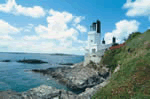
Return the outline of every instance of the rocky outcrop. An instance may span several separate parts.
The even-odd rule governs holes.
[[[11,62],[11,60],[3,60],[1,61],[0,62]]]
[[[17,62],[23,63],[36,64],[49,63],[41,60],[33,59],[24,59],[22,60],[18,60]]]
[[[85,90],[86,91],[79,94],[75,94],[69,91],[62,90],[58,89],[55,88],[50,86],[42,85],[36,88],[33,88],[25,92],[19,93],[18,93],[11,91],[6,91],[0,92],[0,99],[91,99],[91,98],[99,89],[103,87],[110,82],[107,80],[102,83],[91,88],[88,88]]]
[[[8,91],[0,92],[0,99],[91,99],[92,96],[101,88],[105,86],[108,82],[107,77],[105,77],[109,74],[107,68],[103,68],[100,72],[94,69],[89,66],[84,67],[83,64],[84,63],[79,63],[72,66],[66,67],[62,67],[50,68],[43,70],[39,70],[35,69],[31,71],[35,72],[40,73],[52,76],[54,78],[60,82],[66,84],[66,86],[67,86],[73,90],[84,90],[83,92],[78,94],[73,92],[55,88],[50,86],[42,85],[36,88],[33,88],[25,92],[19,93],[17,93],[12,91]]]
[[[73,90],[83,90],[87,88],[89,88],[101,83],[105,80],[106,77],[105,76],[109,74],[107,71],[103,71],[106,73],[103,73],[103,74],[98,71],[94,70],[96,69],[90,68],[88,66],[84,67],[83,64],[84,63],[78,63],[80,64],[76,64],[70,67],[64,67],[50,68],[43,70],[39,70],[35,69],[31,71],[36,72],[38,72],[44,74],[50,75],[54,78],[58,80],[59,82],[64,84],[69,88]]]
[[[0,99],[9,99],[14,95],[18,93],[10,90],[7,91],[0,91]]]
[[[13,95],[12,95],[10,99],[75,99],[76,97],[76,95],[71,92],[68,92],[64,90],[60,90],[50,86],[42,85],[36,88],[33,88],[26,92],[21,93]]]
[[[73,63],[59,63],[59,65],[73,65]]]
[[[11,91],[6,91],[0,92],[0,99],[76,99],[77,95],[71,92],[66,91],[64,90],[60,90],[50,86],[42,85],[36,88],[33,88],[26,92],[18,93]]]

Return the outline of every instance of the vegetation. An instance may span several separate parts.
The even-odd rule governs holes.
[[[113,50],[109,50],[105,52],[105,55],[104,55],[100,64],[103,65],[107,65],[107,67],[112,68],[112,72],[119,63],[120,65],[120,70],[117,72],[112,74],[112,76],[110,80],[110,83],[98,91],[92,98],[95,99],[150,99],[150,30],[148,30],[142,34],[138,32],[134,33],[128,37],[128,38],[126,41],[126,45],[118,49]]]

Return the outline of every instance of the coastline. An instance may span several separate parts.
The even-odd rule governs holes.
[[[54,68],[43,69],[39,70],[36,69],[32,70],[31,71],[48,75],[52,76],[54,78],[61,83],[65,84],[67,87],[73,90],[84,90],[80,93],[73,93],[72,91],[68,91],[60,89],[56,89],[56,88],[50,86],[42,85],[38,87],[34,88],[32,88],[29,90],[21,93],[17,93],[12,91],[0,91],[0,98],[3,99],[5,98],[1,98],[4,94],[10,97],[7,99],[22,99],[20,98],[27,99],[43,99],[47,98],[54,99],[90,99],[99,89],[100,88],[104,87],[108,82],[108,77],[109,77],[108,72],[109,71],[104,71],[103,74],[102,74],[96,70],[93,69],[88,66],[84,67],[83,64],[83,62],[80,63],[78,63],[71,66],[58,67],[54,69]],[[106,73],[108,76],[105,79]],[[49,91],[48,92],[48,93],[45,92]]]

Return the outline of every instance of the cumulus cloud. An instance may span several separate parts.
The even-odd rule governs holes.
[[[69,24],[74,24],[74,19],[78,18],[76,17],[78,16],[73,16],[71,13],[67,12],[63,11],[65,12],[54,11],[52,8],[49,12],[50,15],[47,17],[47,21],[48,25],[46,26],[40,25],[36,27],[35,28],[36,33],[40,35],[40,37],[50,39],[61,39],[65,38],[66,39],[70,37],[73,38],[77,37],[79,33],[78,32],[76,28],[70,26]],[[85,27],[80,25],[79,23],[77,26],[77,27],[80,31],[81,32],[86,32],[86,28]],[[80,19],[80,16],[79,17]]]
[[[84,19],[86,18],[82,16],[77,16],[76,18],[75,16],[74,23],[77,24],[79,23]]]
[[[120,43],[122,43],[124,38],[127,38],[129,34],[132,34],[130,33],[138,31],[140,23],[138,21],[134,20],[129,20],[131,21],[126,20],[122,20],[118,22],[114,25],[116,25],[116,29],[111,32],[109,32],[105,33],[104,39],[105,38],[107,44],[112,43],[112,38],[113,36],[117,38],[117,42]]]
[[[75,24],[81,28],[77,29],[77,27],[72,25],[75,23],[74,20],[78,16],[73,16],[71,13],[63,11],[64,12],[55,11],[51,9],[49,12],[49,16],[47,18],[47,25],[40,25],[36,26],[32,24],[28,24],[27,26],[20,28],[15,27],[6,22],[2,20],[0,20],[0,34],[3,34],[1,35],[0,36],[0,49],[3,50],[1,49],[5,48],[5,52],[7,47],[8,51],[15,52],[27,52],[52,53],[61,53],[80,54],[84,54],[83,46],[86,46],[87,42],[88,41],[85,41],[78,39],[78,36],[80,32],[85,32],[86,30],[86,28],[82,29],[81,30],[82,26],[80,23]],[[32,32],[30,31],[37,33],[35,34],[29,35],[25,35],[21,37],[20,36],[20,35],[13,38],[8,34],[10,34],[14,37],[18,33],[21,31],[25,33],[26,32]],[[32,30],[33,28],[35,31]],[[15,44],[15,48],[14,46]]]
[[[70,48],[71,49],[75,51],[73,52],[76,52],[80,50],[79,47],[82,48],[80,47],[86,46],[87,42],[85,41],[79,40],[78,37],[79,33],[85,32],[87,31],[86,27],[82,26],[80,23],[80,22],[82,19],[82,17],[80,16],[73,16],[71,13],[63,11],[63,12],[56,11],[52,9],[49,12],[49,16],[47,18],[47,26],[41,25],[37,25],[39,26],[35,27],[35,31],[39,37],[39,38],[46,39],[50,40],[55,41],[54,43],[55,47],[57,50],[58,52],[58,49],[62,49],[60,50],[64,52],[66,51],[71,52]],[[78,45],[79,46],[74,46],[74,45]],[[58,43],[56,44],[57,41]]]
[[[3,20],[0,20],[0,34],[14,34],[20,32],[21,29],[18,28],[11,25],[7,22]]]
[[[19,39],[15,39],[17,40],[9,41],[0,40],[1,42],[0,47],[3,46],[7,46],[8,50],[8,51],[15,52],[30,52],[34,53],[41,52],[39,53],[44,52],[46,52],[44,53],[49,52],[50,52],[53,47],[53,43],[51,42],[40,42],[26,41],[22,39],[23,40]]]
[[[11,36],[7,35],[3,35],[1,36],[0,34],[0,39],[3,40],[13,40],[13,38]]]
[[[34,25],[33,24],[29,24],[21,29],[23,30],[21,31],[26,32],[31,32],[31,31],[34,27]]]
[[[133,16],[131,17],[136,16],[148,16],[150,19],[150,0],[137,0],[133,1],[131,0],[127,0],[127,1],[123,6],[123,8],[128,9],[127,13],[125,14],[128,16]]]
[[[21,30],[21,28],[18,28],[11,25],[7,22],[3,20],[0,20],[0,40],[9,41],[14,40],[12,39],[14,38],[9,35],[14,35],[20,32]],[[1,41],[1,43],[2,43],[2,42]]]
[[[66,38],[72,36],[72,35],[77,33],[77,31],[73,28],[68,28],[68,25],[67,24],[71,21],[73,17],[72,14],[71,14],[67,12],[61,12],[55,11],[51,9],[49,12],[50,16],[47,17],[48,26],[47,27],[42,25],[39,25],[39,26],[35,28],[35,30],[40,36],[41,37],[51,39],[57,39]]]
[[[18,5],[15,0],[7,0],[7,3],[5,4],[0,4],[0,11],[7,13],[11,13],[15,15],[20,15],[29,16],[35,18],[37,18],[45,16],[45,12],[43,8],[39,6],[27,7],[23,7],[22,5]]]
[[[23,39],[26,40],[30,41],[31,39],[33,41],[41,39],[37,36],[24,36]]]
[[[79,24],[78,24],[76,28],[81,32],[87,32],[87,29],[83,26]]]
[[[73,47],[71,46],[70,45],[72,43],[68,42],[64,41],[64,42],[57,45],[56,46],[56,42],[52,41],[44,41],[38,40],[40,41],[27,40],[21,39],[17,39],[11,40],[13,41],[7,40],[8,41],[0,39],[0,50],[3,50],[3,46],[7,47],[7,49],[9,49],[4,51],[13,52],[21,52],[36,53],[61,53],[76,54],[84,54],[84,50],[82,50],[82,46]],[[69,48],[68,45],[70,46]],[[64,43],[66,44],[63,44]]]

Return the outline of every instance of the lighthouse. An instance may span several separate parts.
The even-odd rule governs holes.
[[[90,27],[90,31],[88,33],[88,45],[89,53],[95,53],[99,50],[100,46],[100,42],[101,30],[101,23],[98,19],[97,22],[93,22],[91,26]]]
[[[101,23],[98,19],[95,23],[94,21],[90,27],[90,31],[88,33],[88,45],[86,50],[85,48],[85,53],[86,51],[84,58],[84,66],[87,66],[91,61],[97,64],[99,64],[103,55],[104,55],[105,50],[112,46],[113,43],[109,44],[105,44],[105,40],[103,39],[102,43],[101,40]],[[113,40],[114,42],[116,41],[114,40]]]

